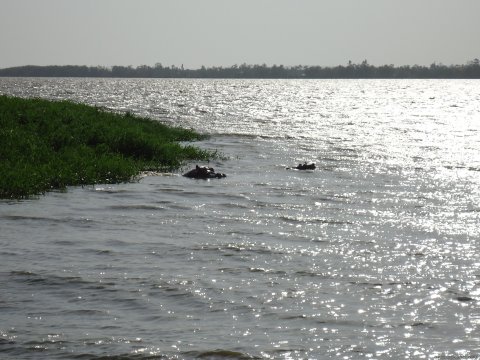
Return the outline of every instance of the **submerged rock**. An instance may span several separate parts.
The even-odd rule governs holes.
[[[216,173],[214,169],[210,167],[200,166],[196,165],[196,168],[191,170],[184,174],[183,175],[183,176],[191,178],[200,179],[221,178],[227,177],[226,176],[226,175],[222,173]]]

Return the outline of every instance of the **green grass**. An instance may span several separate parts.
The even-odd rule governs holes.
[[[215,152],[203,150],[193,146],[182,146],[178,141],[193,141],[201,139],[201,135],[191,130],[171,127],[149,119],[137,117],[130,114],[117,114],[94,107],[65,101],[50,101],[39,99],[24,99],[0,95],[0,198],[20,199],[73,185],[83,185],[101,183],[114,183],[130,181],[143,170],[163,171],[176,169],[189,160],[206,160],[215,156]]]

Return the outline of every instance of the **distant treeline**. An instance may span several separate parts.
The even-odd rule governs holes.
[[[344,66],[340,65],[335,67],[308,66],[258,65],[234,65],[230,67],[211,67],[207,68],[203,66],[199,69],[184,69],[183,65],[179,67],[175,66],[166,67],[159,63],[152,67],[145,65],[134,67],[130,66],[94,67],[68,65],[64,66],[33,66],[33,65],[0,69],[0,76],[7,77],[102,77],[125,78],[270,78],[274,79],[281,78],[294,78],[323,79],[334,78],[357,79],[363,78],[372,79],[388,78],[397,79],[413,78],[417,79],[438,78],[463,78],[480,79],[480,59],[475,59],[463,65],[446,65],[433,63],[429,66],[409,65],[397,67],[393,65],[374,66],[369,64],[366,60],[359,64],[355,64],[351,62]]]

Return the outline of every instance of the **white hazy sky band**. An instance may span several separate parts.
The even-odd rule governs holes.
[[[202,66],[230,66],[235,64],[308,65],[334,66],[352,61],[358,63],[366,59],[373,65],[393,64],[397,65],[462,64],[480,56],[480,0],[215,0],[0,0],[0,68],[30,64],[37,65],[147,65],[151,66],[159,62],[166,66],[183,64],[187,68],[198,68]]]

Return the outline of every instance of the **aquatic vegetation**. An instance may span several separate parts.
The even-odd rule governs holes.
[[[70,185],[83,185],[99,183],[114,183],[130,181],[143,170],[165,171],[177,168],[186,160],[206,160],[215,156],[213,151],[203,150],[190,145],[180,145],[180,141],[194,141],[205,137],[191,130],[171,127],[150,119],[137,117],[129,113],[117,114],[99,108],[66,101],[51,101],[39,99],[24,99],[0,95],[0,198],[23,198],[54,189],[64,189]]]

